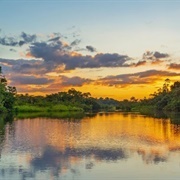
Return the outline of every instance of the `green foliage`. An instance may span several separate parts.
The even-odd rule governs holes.
[[[115,100],[111,98],[105,97],[107,98],[101,98],[97,99],[97,101],[100,106],[102,110],[109,111],[115,111],[119,105],[119,101]]]
[[[86,111],[97,111],[101,110],[106,111],[113,111],[117,110],[124,111],[150,111],[153,109],[160,110],[175,111],[180,112],[180,82],[178,81],[174,83],[174,84],[170,86],[170,80],[166,79],[162,87],[158,89],[158,91],[153,93],[149,99],[145,98],[141,100],[136,99],[133,95],[129,100],[125,99],[122,101],[118,101],[111,98],[93,98],[89,92],[83,93],[74,89],[74,88],[70,89],[66,92],[61,92],[50,94],[45,97],[41,96],[32,96],[27,94],[23,95],[24,94],[17,95],[15,87],[8,86],[6,78],[2,75],[0,66],[0,112],[8,112],[13,110],[15,104],[15,109],[19,112],[52,112],[81,111],[79,112]]]
[[[163,85],[163,87],[158,90],[159,91],[152,94],[151,93],[151,98],[142,100],[139,107],[146,106],[152,107],[157,110],[162,110],[171,111],[180,112],[180,83],[179,81],[175,82],[174,83],[173,85],[169,86],[170,81],[168,78]]]
[[[1,70],[1,66],[0,68],[0,112],[4,112],[8,111],[8,112],[13,110],[13,106],[14,106],[15,99],[14,95],[16,94],[16,89],[15,87],[7,86],[7,81],[5,77],[4,75],[3,77]]]
[[[49,106],[45,106],[43,107],[35,105],[24,105],[16,106],[16,111],[19,112],[55,112],[70,111],[83,111],[83,109],[81,108],[68,105],[68,106],[61,104],[57,104],[59,105]]]
[[[33,112],[52,111],[97,111],[101,110],[110,111],[114,111],[119,104],[119,101],[115,100],[111,98],[100,98],[98,99],[91,97],[91,94],[87,92],[88,93],[83,93],[72,88],[66,92],[60,92],[51,94],[46,96],[47,97],[39,96],[32,96],[27,94],[23,95],[22,94],[18,95],[16,95],[16,109],[21,112]]]
[[[163,84],[162,88],[159,88],[158,91],[150,95],[150,98],[146,98],[139,100],[133,97],[129,100],[125,100],[120,102],[119,110],[120,109],[124,111],[138,111],[142,113],[147,112],[147,113],[157,111],[163,111],[161,110],[169,111],[180,112],[180,81],[174,82],[174,84],[170,86],[170,80],[168,79],[166,79],[164,84]]]
[[[99,105],[94,98],[91,97],[90,93],[83,93],[74,89],[71,89],[67,92],[60,92],[48,95],[46,97],[38,96],[31,96],[27,94],[25,95],[17,95],[16,98],[16,106],[18,111],[25,112],[33,112],[52,111],[88,111],[97,110],[101,107]]]

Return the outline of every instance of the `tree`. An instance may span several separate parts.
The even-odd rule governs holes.
[[[2,69],[0,66],[0,112],[8,111],[12,111],[15,100],[14,94],[15,95],[16,93],[16,89],[15,87],[7,86],[7,81],[5,77],[2,73]]]
[[[170,90],[174,90],[180,88],[180,82],[179,81],[175,81],[177,82],[174,82],[173,86],[172,84],[170,88],[172,89]]]
[[[170,80],[167,78],[165,81],[164,85],[163,83],[163,92],[165,93],[169,92],[169,88]]]

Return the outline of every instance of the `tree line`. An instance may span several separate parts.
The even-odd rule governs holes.
[[[180,112],[180,81],[177,81],[170,85],[171,84],[169,79],[166,79],[164,83],[161,88],[160,88],[156,91],[154,93],[150,94],[149,98],[144,97],[143,99],[136,99],[136,98],[132,96],[130,99],[130,100],[125,99],[125,100],[119,102],[119,104],[118,108],[124,111],[137,111],[141,112],[146,111],[155,111],[153,110],[160,111],[167,111]]]
[[[141,103],[141,105],[145,105],[151,107],[153,107],[158,110],[175,111],[180,112],[180,81],[177,81],[170,85],[170,80],[168,79],[166,79],[162,87],[157,90],[157,91],[150,95],[150,98],[146,99],[144,99]]]
[[[170,80],[166,79],[162,87],[152,94],[151,94],[149,98],[137,99],[133,96],[129,100],[127,99],[120,101],[108,97],[104,98],[100,97],[100,98],[93,98],[89,92],[84,93],[76,90],[73,87],[66,92],[60,92],[54,93],[44,96],[35,96],[27,94],[17,94],[16,88],[11,86],[7,86],[7,81],[4,75],[3,75],[0,66],[0,112],[15,111],[29,112],[33,111],[94,111],[98,111],[102,110],[107,111],[116,111],[114,110],[123,111],[142,111],[145,109],[151,109],[171,111],[175,111],[180,112],[180,82],[177,81],[170,85]]]

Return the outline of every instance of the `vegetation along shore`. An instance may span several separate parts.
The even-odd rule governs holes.
[[[59,92],[52,94],[44,96],[34,96],[26,94],[18,94],[15,87],[8,86],[7,81],[5,77],[2,73],[0,67],[0,112],[14,112],[12,111],[21,112],[65,112],[69,111],[73,112],[75,111],[79,112],[98,111],[135,111],[142,112],[158,110],[171,111],[176,112],[180,112],[180,81],[176,81],[171,85],[169,79],[166,79],[162,87],[158,89],[158,91],[151,94],[149,98],[137,99],[132,96],[130,100],[126,99],[119,101],[108,97],[104,98],[100,97],[100,98],[93,98],[89,92],[83,93],[74,89],[74,88],[70,89],[66,92]]]

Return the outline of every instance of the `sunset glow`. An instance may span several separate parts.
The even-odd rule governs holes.
[[[131,1],[126,2],[122,1],[105,2],[99,0],[92,2],[84,0],[83,2],[74,0],[75,1],[52,1],[54,2],[46,1],[27,2],[19,1],[1,1],[0,4],[0,66],[10,85],[17,88],[18,93],[37,95],[44,95],[61,91],[66,91],[71,88],[84,92],[90,92],[93,97],[109,97],[120,100],[129,99],[133,96],[139,98],[147,97],[163,85],[164,81],[168,78],[172,83],[180,79],[180,33],[179,35],[180,27],[177,22],[180,15],[179,6],[179,2],[158,2],[145,1],[141,2]]]

